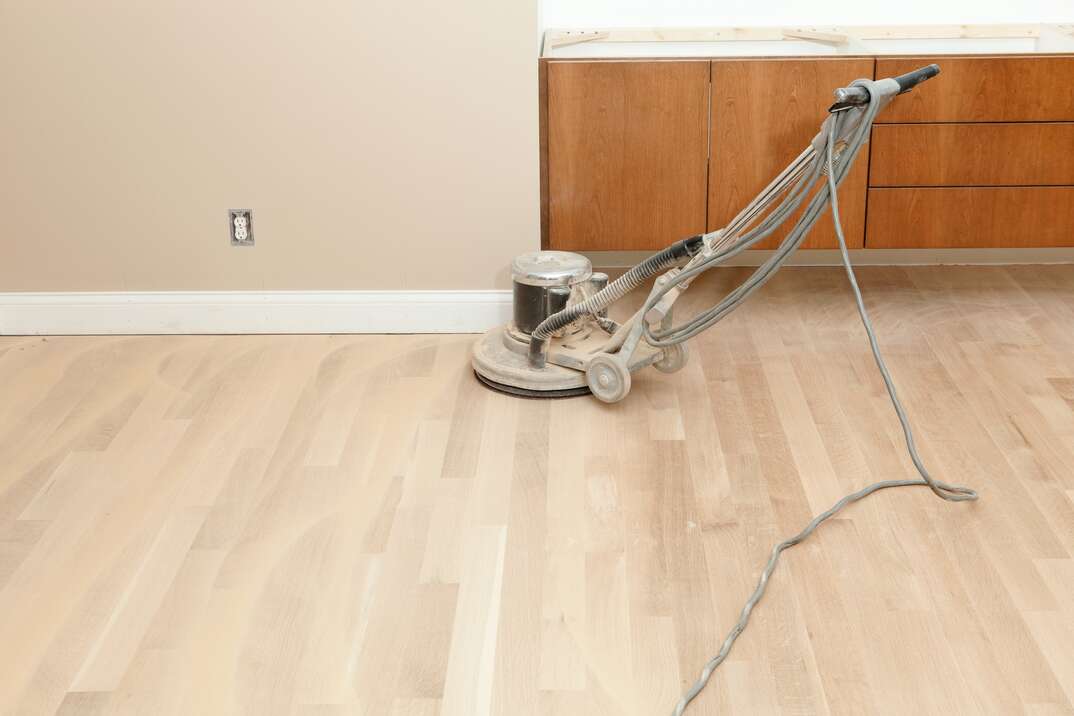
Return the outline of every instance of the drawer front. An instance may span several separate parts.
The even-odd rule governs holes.
[[[883,78],[904,73],[933,62],[940,65],[942,74],[898,98],[878,115],[878,123],[930,122],[1074,121],[1074,56],[1048,57],[935,57],[879,58],[876,65],[876,77]]]
[[[680,239],[705,231],[709,70],[708,61],[644,61],[640,62],[554,62],[547,65],[547,150],[548,248],[570,250],[637,250],[662,248]]]
[[[937,188],[873,188],[869,190],[866,241],[866,248],[1002,248],[1074,246],[1074,187],[941,187]]]
[[[908,124],[875,126],[872,134],[869,183],[871,187],[903,186],[1070,185],[1074,185],[1074,123],[1001,123],[997,124]]]

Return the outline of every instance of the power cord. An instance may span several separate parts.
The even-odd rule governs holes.
[[[932,492],[942,499],[953,502],[978,500],[978,492],[966,487],[948,484],[931,477],[918,453],[909,420],[899,398],[892,378],[880,351],[874,328],[867,312],[849,256],[839,214],[833,149],[836,139],[836,122],[829,123],[829,138],[826,144],[827,178],[833,221],[842,259],[855,299],[859,315],[868,337],[872,353],[903,431],[907,451],[921,479],[891,480],[877,482],[844,497],[827,510],[814,518],[801,532],[775,546],[754,590],[742,610],[738,620],[724,641],[719,651],[705,666],[696,682],[682,697],[673,711],[673,716],[681,716],[690,702],[704,689],[715,670],[723,663],[735,642],[747,626],[752,611],[764,594],[769,580],[783,551],[798,544],[810,536],[820,524],[837,514],[847,506],[883,489],[908,486],[928,486]]]

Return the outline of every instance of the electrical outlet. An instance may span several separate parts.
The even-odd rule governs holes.
[[[254,246],[254,236],[252,224],[252,210],[248,209],[229,209],[229,233],[232,246]]]

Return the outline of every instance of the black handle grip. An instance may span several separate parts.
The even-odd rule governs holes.
[[[935,76],[940,73],[940,67],[936,64],[932,64],[893,78],[901,88],[899,94],[907,92],[920,83]]]

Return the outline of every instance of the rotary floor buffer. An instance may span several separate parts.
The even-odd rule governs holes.
[[[848,495],[812,520],[800,533],[775,546],[755,588],[718,653],[705,665],[697,681],[677,703],[673,713],[680,715],[728,654],[762,595],[782,551],[803,541],[823,522],[848,505],[884,488],[904,486],[926,486],[945,501],[976,500],[976,491],[942,482],[931,477],[917,453],[911,428],[881,354],[849,258],[839,218],[837,189],[869,136],[875,116],[897,96],[939,73],[939,66],[930,65],[901,76],[874,81],[863,78],[835,91],[835,100],[813,141],[723,229],[681,240],[643,261],[614,281],[593,270],[587,257],[569,252],[541,251],[518,256],[513,263],[513,321],[484,335],[473,347],[472,365],[478,379],[494,389],[525,397],[559,397],[589,393],[608,404],[620,401],[629,394],[632,373],[649,366],[668,373],[681,369],[687,361],[686,342],[728,315],[776,273],[801,243],[826,209],[831,208],[842,259],[874,357],[903,430],[908,452],[920,478],[880,481]],[[677,324],[673,305],[696,277],[767,238],[805,207],[775,251],[744,282],[711,307]],[[620,324],[608,317],[607,308],[655,276],[655,281],[640,309]]]

